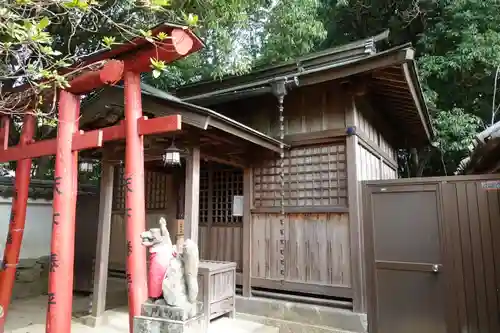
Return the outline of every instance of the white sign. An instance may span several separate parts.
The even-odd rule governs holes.
[[[233,199],[232,215],[235,216],[243,216],[244,197],[242,196],[234,196]]]

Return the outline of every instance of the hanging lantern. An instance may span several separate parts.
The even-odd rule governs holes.
[[[172,144],[165,151],[162,157],[165,166],[177,166],[181,165],[181,150],[176,147],[173,140],[172,140]]]

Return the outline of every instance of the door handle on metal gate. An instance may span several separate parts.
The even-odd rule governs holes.
[[[432,265],[432,271],[435,273],[439,273],[440,271],[441,265],[437,264],[433,264],[435,265]]]

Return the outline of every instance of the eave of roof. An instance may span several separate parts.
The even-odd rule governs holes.
[[[166,92],[144,83],[141,83],[142,93],[165,102],[169,103],[171,107],[189,110],[210,118],[208,121],[208,125],[210,125],[221,130],[235,134],[235,132],[230,129],[236,129],[246,134],[246,135],[256,137],[274,146],[274,151],[282,145],[286,148],[289,146],[274,138],[264,134],[252,128],[214,111],[208,108],[185,102],[178,98]]]
[[[210,109],[189,103],[185,102],[174,96],[161,90],[144,83],[141,83],[142,94],[150,99],[157,106],[153,108],[148,108],[147,100],[143,97],[143,107],[156,116],[162,116],[170,114],[180,114],[183,122],[206,131],[209,126],[275,152],[280,152],[282,146],[287,149],[289,146],[275,139]],[[107,92],[119,92],[119,96],[123,96],[123,87],[119,86],[105,88],[100,94],[101,98]],[[99,98],[94,98],[83,105],[83,109],[89,107],[101,99]],[[88,116],[84,111],[81,123],[84,127]],[[164,109],[158,108],[157,105],[163,105]],[[123,107],[123,105],[114,105],[118,107]]]
[[[418,140],[418,145],[432,142],[434,133],[418,76],[414,58],[415,52],[409,43],[385,51],[361,57],[351,58],[333,62],[317,63],[309,68],[295,69],[282,73],[278,76],[256,81],[247,81],[242,85],[219,89],[213,88],[217,81],[197,86],[198,95],[187,95],[188,90],[181,89],[177,91],[179,97],[186,101],[198,104],[214,105],[220,102],[222,97],[227,101],[234,99],[248,98],[259,91],[266,93],[270,92],[269,88],[272,83],[278,80],[298,80],[299,86],[311,85],[323,82],[336,80],[356,75],[365,75],[381,69],[392,67],[399,69],[399,79],[404,85],[405,92],[412,101],[412,107],[404,106],[402,112],[410,111],[419,116],[411,116],[414,118],[418,117],[424,134],[421,135],[422,139]],[[211,90],[202,92],[203,85]],[[416,119],[411,122],[415,124]],[[394,105],[395,108],[401,105]]]
[[[235,75],[227,76],[219,80],[206,80],[183,86],[176,90],[175,94],[183,99],[199,95],[206,91],[219,90],[223,88],[230,88],[239,85],[251,84],[262,81],[272,80],[280,76],[285,76],[328,63],[336,62],[340,62],[362,58],[376,53],[376,43],[388,38],[389,34],[388,29],[380,34],[361,40],[306,55],[291,61],[280,63],[276,65],[261,67],[256,68],[249,73],[244,75]]]

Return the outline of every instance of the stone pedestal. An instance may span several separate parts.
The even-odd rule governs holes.
[[[134,317],[134,333],[206,333],[207,325],[207,319],[203,312],[203,303],[199,302],[194,305],[195,309],[191,310],[177,307],[173,307],[166,305],[147,303],[142,305],[141,316]]]
[[[178,321],[165,319],[161,318],[157,318],[142,316],[136,316],[134,319],[134,333],[206,333],[205,327],[206,327],[204,314],[184,321]]]

